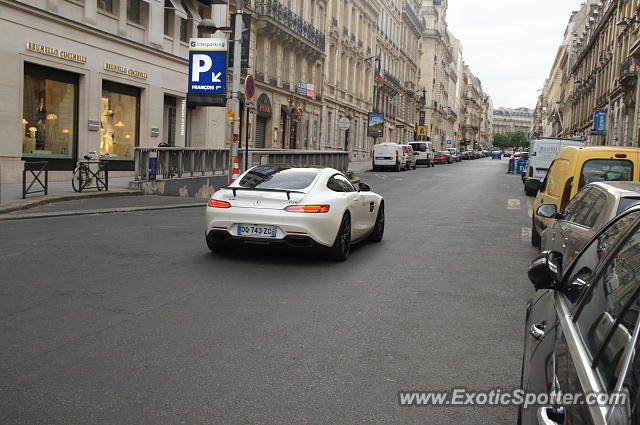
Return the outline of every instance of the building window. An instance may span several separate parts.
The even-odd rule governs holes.
[[[172,3],[168,0],[165,0],[164,17],[164,34],[168,36],[172,37],[174,32],[173,30],[174,24],[174,12]]]
[[[104,11],[109,13],[113,13],[113,0],[97,0],[97,8]]]
[[[67,165],[72,169],[72,165],[77,137],[77,107],[78,75],[42,66],[25,63],[22,128],[22,150],[24,159],[36,159],[40,158],[69,160]]]
[[[133,161],[134,147],[138,146],[139,128],[139,106],[140,90],[137,88],[108,81],[103,81],[102,89],[101,106],[100,154],[111,160],[120,160]]]
[[[134,23],[139,24],[140,22],[140,0],[127,0],[127,20]]]

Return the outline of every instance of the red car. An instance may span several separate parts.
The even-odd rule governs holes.
[[[434,152],[434,160],[435,164],[444,164],[449,162],[449,158],[448,155],[447,155],[442,152]]]

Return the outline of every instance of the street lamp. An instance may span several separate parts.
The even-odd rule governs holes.
[[[635,24],[640,23],[640,21],[634,17],[630,18],[624,17],[619,21],[617,22],[616,26],[621,28],[625,28],[631,24]]]

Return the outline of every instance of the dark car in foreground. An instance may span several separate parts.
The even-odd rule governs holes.
[[[540,206],[539,211],[556,220],[541,233],[541,251],[552,250],[562,254],[564,262],[570,262],[599,229],[617,215],[636,203],[640,202],[640,183],[634,182],[596,182],[585,186],[570,202],[562,213],[556,213],[556,207],[552,204]]]
[[[544,251],[530,264],[529,277],[537,291],[527,303],[521,387],[527,394],[581,394],[585,402],[569,402],[565,399],[546,400],[540,397],[535,405],[518,407],[518,423],[522,425],[555,424],[637,424],[640,419],[640,345],[638,341],[640,310],[640,206],[633,206],[603,227],[589,242],[572,262],[566,263],[561,254],[553,251]],[[605,399],[614,394],[623,394],[617,400]]]

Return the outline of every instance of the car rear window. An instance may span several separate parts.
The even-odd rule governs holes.
[[[592,182],[605,181],[633,181],[633,164],[630,160],[614,159],[593,159],[585,162],[583,166],[580,181],[580,188]]]
[[[411,146],[413,147],[414,151],[425,152],[427,151],[427,148],[425,143],[412,143]]]
[[[640,197],[622,197],[619,204],[617,214],[619,214],[640,201]]]
[[[239,183],[241,187],[251,188],[268,189],[301,190],[310,186],[321,170],[315,169],[294,168],[283,166],[284,167],[270,166],[260,166],[252,169],[243,177]]]

